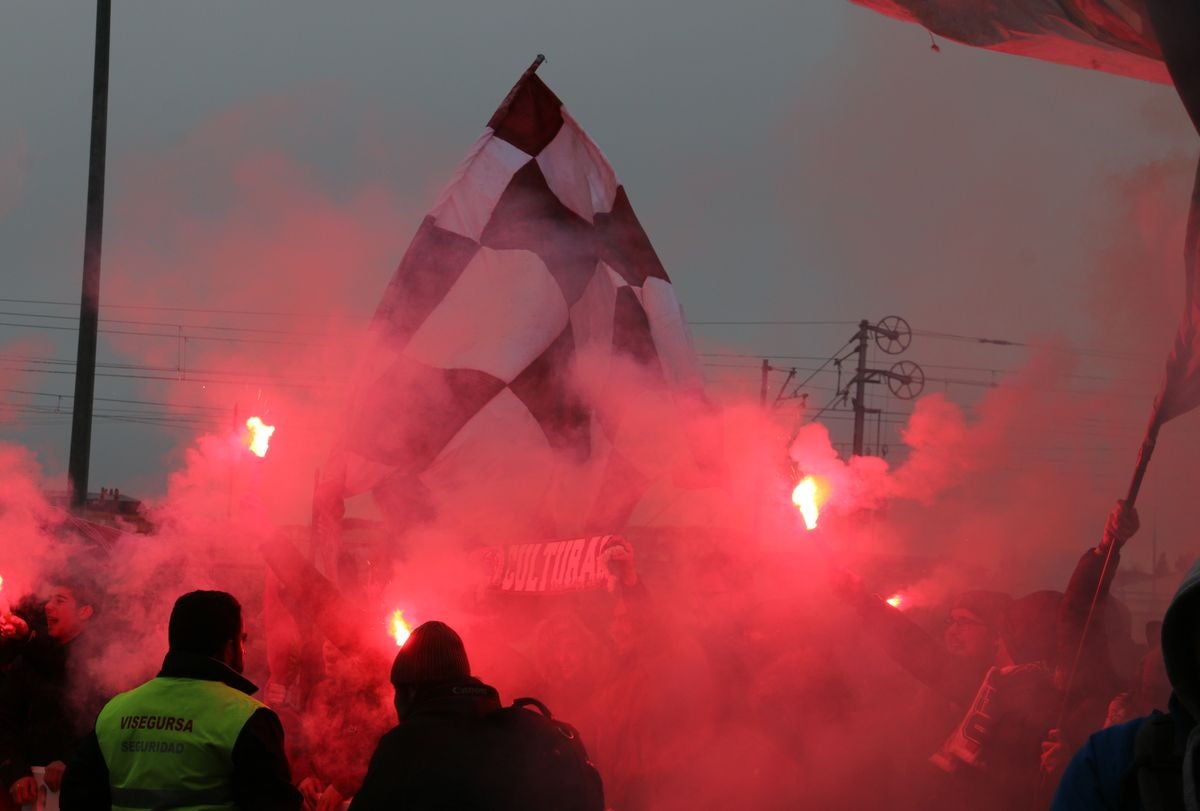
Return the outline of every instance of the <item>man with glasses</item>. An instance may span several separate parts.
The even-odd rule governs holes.
[[[240,603],[230,594],[218,591],[193,591],[178,598],[171,614],[168,631],[169,649],[158,677],[111,700],[98,715],[94,731],[66,770],[59,804],[64,811],[165,808],[250,809],[257,811],[299,811],[304,799],[292,784],[278,715],[250,696],[257,688],[243,676],[246,637]]]

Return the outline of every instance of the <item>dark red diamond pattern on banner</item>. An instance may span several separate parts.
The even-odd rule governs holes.
[[[535,75],[529,75],[514,91],[489,122],[488,126],[494,131],[497,137],[534,156],[538,155],[554,138],[563,124],[562,103],[552,91]]]
[[[562,290],[566,303],[571,306],[579,298],[595,270],[597,258],[592,226],[561,203],[550,189],[538,164],[531,161],[515,173],[504,193],[497,203],[492,216],[481,237],[483,246],[501,249],[517,249],[533,251],[542,259]]]
[[[538,421],[551,447],[569,452],[575,459],[586,459],[590,451],[590,412],[576,391],[572,377],[575,366],[575,351],[572,330],[569,325],[554,343],[515,380],[510,384],[510,388],[525,405]]]
[[[391,340],[405,342],[445,296],[480,247],[474,241],[439,228],[428,215],[421,224],[384,294],[375,316],[376,325],[388,332]]]
[[[350,427],[349,447],[366,458],[405,469],[418,470],[430,463],[464,424],[505,387],[504,382],[486,373],[470,369],[438,369],[401,357],[363,393]]]
[[[669,281],[665,270],[636,217],[623,187],[618,187],[611,213],[596,215],[596,224],[600,255],[602,259],[625,278],[632,285],[641,286],[649,276]]]

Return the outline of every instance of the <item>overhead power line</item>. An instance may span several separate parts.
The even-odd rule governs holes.
[[[855,321],[824,321],[802,320],[690,320],[686,323],[692,326],[839,326],[854,325]]]
[[[214,406],[174,403],[127,398],[116,398],[94,397],[95,401],[171,408],[190,409],[220,413],[225,413],[225,409]],[[20,395],[67,400],[73,399],[73,394],[52,392],[44,392],[7,388],[0,388],[0,392]]]
[[[103,309],[122,309],[156,311],[256,316],[299,317],[326,317],[329,313],[308,313],[296,311],[266,311],[208,308],[183,307],[160,305],[145,305],[115,304],[107,302],[103,304]],[[0,303],[13,303],[68,307],[77,308],[79,305],[78,301],[64,301],[11,298],[0,297]]]
[[[232,343],[250,343],[311,348],[320,345],[316,342],[290,341],[248,337],[240,337],[188,334],[180,331],[172,333],[118,329],[100,326],[98,331],[105,334],[141,337],[149,337],[188,341],[214,341]],[[0,326],[17,328],[71,332],[78,332],[78,326],[72,326],[52,324],[35,324],[0,321]],[[167,324],[161,326],[176,327],[179,331],[184,328],[195,329],[224,329],[246,332],[265,332],[261,330],[217,327],[199,327],[195,325],[175,325]],[[124,322],[135,324],[139,322]],[[140,322],[149,325],[149,322]]]
[[[194,329],[295,336],[306,337],[328,337],[325,333],[304,332],[289,330],[226,326],[221,325],[188,324],[173,322],[151,321],[124,319],[115,319],[101,318],[100,323],[170,328],[175,329]],[[77,316],[46,314],[34,314],[11,311],[0,311],[0,316],[39,319],[50,319],[66,321],[77,321]],[[168,337],[177,337],[173,335]]]
[[[1150,360],[1147,356],[1143,356],[1112,352],[1113,351],[1083,347],[1063,347],[1050,344],[1036,343],[1000,338],[965,335],[953,333],[914,329],[912,334],[939,340],[946,340],[1007,347],[1030,348],[1117,360],[1134,361]]]
[[[230,370],[213,370],[199,369],[179,370],[169,367],[157,367],[117,364],[97,364],[97,368],[119,369],[123,371],[96,372],[96,376],[117,379],[154,380],[174,383],[243,385],[257,383],[280,388],[309,389],[324,389],[341,385],[341,380],[335,379],[316,381],[293,378],[262,372],[241,372]],[[4,358],[0,355],[0,370],[38,374],[74,375],[73,361],[28,359],[25,363],[52,365],[57,364],[70,368],[47,368],[43,366],[4,364]]]

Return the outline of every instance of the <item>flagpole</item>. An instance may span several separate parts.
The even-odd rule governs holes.
[[[1113,556],[1117,549],[1117,540],[1109,539],[1101,572],[1067,677],[1054,729],[1061,731],[1066,721],[1075,680],[1089,633],[1093,625],[1097,607],[1112,565]],[[1157,437],[1162,423],[1161,414],[1162,394],[1155,401],[1151,418],[1139,451],[1135,469],[1123,505],[1126,510],[1132,509],[1137,498],[1149,463],[1156,445]],[[1046,772],[1041,771],[1034,802],[1039,805],[1045,798],[1045,793],[1048,787],[1046,783]]]
[[[1093,623],[1095,614],[1118,544],[1116,538],[1111,538],[1107,544],[1106,554],[1100,577],[1089,608],[1066,684],[1059,716],[1056,728],[1061,729],[1066,713],[1077,670],[1081,660],[1087,637]],[[1123,504],[1124,510],[1131,510],[1139,493],[1149,462],[1155,448],[1158,433],[1162,423],[1161,396],[1156,401],[1139,453],[1133,476]]]
[[[1137,498],[1151,457],[1154,451],[1159,430],[1161,424],[1159,408],[1157,402],[1154,411],[1139,451],[1136,465],[1125,500],[1125,505],[1127,509],[1133,506]]]

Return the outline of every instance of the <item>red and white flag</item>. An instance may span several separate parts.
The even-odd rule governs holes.
[[[1151,422],[1151,432],[1167,421],[1200,406],[1200,165],[1198,165],[1190,206],[1184,252],[1186,291],[1182,320],[1167,361],[1163,385],[1155,401]],[[1200,4],[1173,0],[1144,0],[1177,91],[1195,127],[1200,131]]]
[[[1200,165],[1198,167],[1189,214],[1185,247],[1186,294],[1184,310],[1181,323],[1168,358],[1162,387],[1155,401],[1151,426],[1156,427],[1200,405],[1200,292],[1200,224]]]
[[[487,514],[487,505],[472,499],[500,498],[492,515],[504,521],[539,511],[553,489],[591,489],[573,498],[578,526],[542,525],[532,530],[541,535],[580,532],[609,478],[632,475],[621,452],[621,426],[595,400],[595,377],[611,395],[618,369],[633,365],[661,383],[663,393],[699,389],[700,375],[686,322],[669,278],[607,159],[534,71],[536,62],[506,97],[413,238],[382,297],[371,328],[374,344],[369,366],[359,374],[340,458],[326,469],[343,496],[370,491],[399,524],[435,513]],[[594,386],[580,388],[577,373],[585,359]],[[583,465],[597,473],[593,482],[577,472]],[[561,476],[563,463],[574,465],[570,477]]]
[[[1200,130],[1200,4],[1171,0],[992,0],[988,2],[964,2],[960,0],[851,0],[860,5],[901,20],[917,23],[938,35],[973,46],[1152,81],[1173,83],[1194,123]],[[1199,167],[1189,217],[1185,254],[1187,293],[1182,321],[1167,362],[1163,385],[1156,399],[1151,420],[1152,435],[1165,422],[1200,405],[1200,269],[1200,171]]]
[[[941,0],[852,0],[852,2],[897,19],[918,24],[941,37],[972,46],[1161,83],[1171,82],[1150,19],[1147,0]]]

